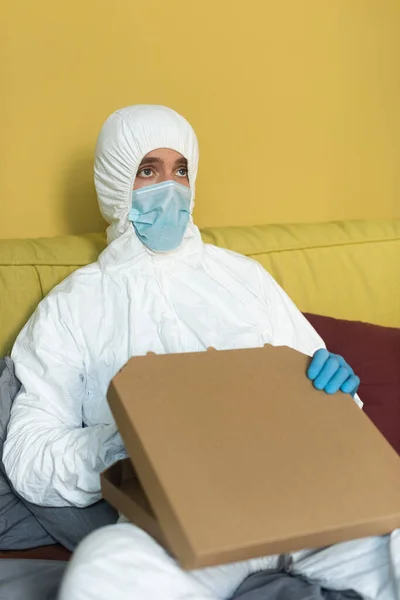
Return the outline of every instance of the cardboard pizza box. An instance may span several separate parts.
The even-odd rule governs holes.
[[[186,570],[303,549],[321,547],[356,538],[384,534],[400,526],[400,458],[350,396],[340,393],[330,396],[314,389],[305,372],[311,359],[287,347],[266,347],[253,349],[133,357],[116,376],[109,386],[108,400],[130,458],[113,466],[102,475],[103,496],[131,521],[146,531],[171,552]]]

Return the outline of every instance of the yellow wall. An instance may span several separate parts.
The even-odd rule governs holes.
[[[0,106],[0,237],[44,236],[102,230],[103,224],[97,210],[92,183],[92,157],[96,136],[107,115],[121,106],[136,103],[159,103],[173,106],[190,120],[199,136],[201,155],[196,218],[201,226],[374,217],[400,217],[400,68],[400,0],[185,0],[71,0],[62,3],[51,0],[3,0],[0,17],[1,73]]]

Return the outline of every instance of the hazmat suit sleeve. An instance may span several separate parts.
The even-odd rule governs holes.
[[[72,329],[68,321],[68,308],[67,303],[60,307],[60,298],[55,294],[47,297],[40,305],[17,339],[12,353],[17,375],[23,387],[13,404],[3,456],[5,469],[16,491],[30,502],[44,506],[64,506],[71,505],[82,507],[92,504],[101,498],[99,473],[124,455],[123,443],[114,424],[102,424],[84,428],[82,420],[82,403],[85,393],[85,368],[82,353],[74,339]]]
[[[265,299],[269,309],[270,320],[272,329],[273,345],[278,346],[288,346],[311,357],[320,349],[326,347],[323,340],[285,292],[266,270],[261,268],[261,276]],[[358,395],[355,393],[354,400],[361,409],[363,404]]]

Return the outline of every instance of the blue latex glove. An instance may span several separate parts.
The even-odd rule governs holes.
[[[352,396],[355,395],[360,384],[360,379],[355,375],[353,370],[346,362],[342,356],[330,353],[325,349],[321,349],[315,352],[310,365],[307,371],[307,377],[312,381],[315,388],[324,391],[329,394],[333,394],[339,391],[339,390]]]

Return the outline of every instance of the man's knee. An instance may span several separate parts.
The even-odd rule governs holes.
[[[125,590],[129,591],[136,577],[149,562],[153,564],[154,558],[160,550],[156,543],[143,532],[131,524],[119,524],[104,527],[92,533],[83,540],[76,550],[68,566],[60,591],[60,600],[80,600],[91,595],[95,589],[98,599],[109,598],[122,586],[121,598],[125,598]]]
[[[73,557],[73,562],[79,561],[86,563],[94,563],[107,557],[108,562],[121,561],[121,557],[129,557],[132,559],[137,554],[144,558],[146,554],[161,556],[167,556],[166,552],[147,534],[135,526],[127,523],[112,525],[101,528],[92,533],[83,540],[76,550]]]

